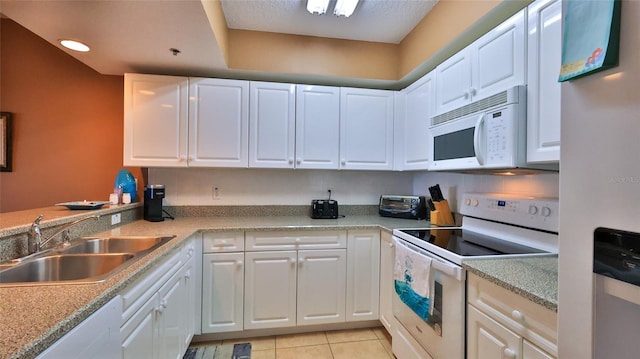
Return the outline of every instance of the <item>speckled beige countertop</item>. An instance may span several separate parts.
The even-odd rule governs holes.
[[[225,231],[230,230],[290,230],[363,229],[379,228],[389,230],[396,228],[416,228],[428,226],[428,222],[424,221],[386,218],[375,215],[365,215],[334,219],[313,219],[303,216],[233,217],[190,217],[153,223],[142,220],[95,234],[100,236],[121,235],[151,235],[176,234],[175,238],[105,282],[93,284],[46,285],[27,287],[0,287],[0,358],[33,358],[106,303],[141,275],[179,247],[183,241],[193,234],[201,230]],[[28,224],[35,213],[25,213]]]
[[[475,259],[464,261],[463,266],[466,270],[522,296],[553,311],[557,311],[558,259],[557,254],[547,256],[534,256],[514,258],[484,259]]]
[[[376,215],[351,215],[338,219],[312,219],[307,216],[289,216],[223,217],[204,216],[198,217],[185,217],[153,223],[141,220],[94,234],[100,236],[123,235],[152,235],[175,234],[175,238],[105,282],[92,284],[48,285],[25,287],[0,287],[0,358],[33,358],[106,303],[144,273],[179,248],[181,243],[195,233],[201,231],[256,230],[266,231],[275,230],[383,229],[388,230],[399,228],[420,228],[428,226],[429,222],[422,220],[408,220],[387,218]],[[547,257],[532,257],[512,259],[474,260],[465,261],[463,265],[467,270],[506,288],[550,309],[557,310],[557,256]],[[25,230],[25,225],[19,225],[19,220],[6,221],[0,216],[0,234]],[[70,219],[56,208],[49,208],[47,217],[55,222]],[[99,211],[101,215],[118,212],[124,208],[107,208]],[[34,214],[40,210],[23,212],[26,224],[30,222]],[[74,217],[86,211],[72,212]]]

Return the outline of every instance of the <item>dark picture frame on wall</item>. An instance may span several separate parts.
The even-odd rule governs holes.
[[[12,114],[8,112],[0,112],[0,172],[12,172]]]

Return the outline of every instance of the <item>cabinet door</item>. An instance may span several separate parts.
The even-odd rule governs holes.
[[[380,231],[371,231],[363,230],[361,231],[348,231],[347,256],[347,290],[346,301],[347,321],[375,320],[379,318],[379,279],[380,257]]]
[[[182,77],[134,74],[125,74],[124,103],[124,154],[123,165],[128,166],[157,167],[187,167],[188,140],[188,78]]]
[[[249,102],[249,81],[217,79],[191,78],[189,82],[189,167],[248,167]]]
[[[250,82],[250,123],[249,166],[265,168],[294,168],[295,124],[295,85],[291,84],[262,82]]]
[[[200,286],[202,281],[197,282],[198,277],[199,278],[196,267],[195,258],[191,258],[185,265],[184,272],[184,288],[186,294],[185,299],[185,309],[189,309],[185,314],[185,331],[183,336],[184,350],[187,349],[196,331],[196,326],[200,328],[200,323],[196,323],[196,318],[200,319],[201,315],[196,316],[194,313],[200,313],[197,310],[200,302],[196,296],[196,294],[200,297]],[[198,263],[200,268],[202,263]]]
[[[394,170],[426,170],[431,157],[431,150],[428,143],[425,139],[429,130],[430,118],[434,113],[435,97],[435,72],[431,72],[401,92],[396,94],[396,109],[394,138]]]
[[[391,234],[385,231],[381,231],[380,254],[380,299],[379,303],[380,307],[380,321],[391,334],[392,332],[392,324],[393,320],[392,305],[392,298],[394,294],[393,274],[395,255],[395,250]]]
[[[460,107],[470,102],[471,98],[471,51],[469,47],[467,47],[443,62],[436,68],[436,114],[440,114]]]
[[[257,329],[296,326],[296,274],[297,251],[275,251],[273,252],[245,252],[246,265],[245,270],[245,298],[244,329]]]
[[[158,358],[175,359],[181,359],[187,348],[184,346],[187,329],[187,317],[189,313],[193,313],[192,304],[186,302],[187,297],[184,279],[185,270],[181,270],[164,285],[159,292],[159,301],[156,310],[158,313],[158,339],[159,353]]]
[[[560,83],[558,81],[558,71],[561,61],[561,47],[562,31],[561,27],[562,13],[562,2],[558,0],[538,0],[530,5],[528,11],[528,70],[527,77],[528,81],[527,102],[527,163],[541,163],[560,162],[560,127],[561,105]]]
[[[71,359],[83,359],[87,358],[100,359],[110,359],[119,357],[120,347],[120,336],[118,331],[120,326],[120,318],[122,310],[122,301],[119,295],[117,296],[95,312],[64,336],[53,344],[43,352],[36,357],[39,359],[56,359],[60,358]]]
[[[346,250],[341,248],[336,250],[302,250],[298,252],[298,276],[297,325],[336,323],[345,321],[345,296],[346,274]]]
[[[340,98],[340,91],[338,87],[298,85],[296,91],[296,164],[296,168],[322,169],[339,169],[339,164]]]
[[[394,91],[348,88],[341,88],[340,111],[340,169],[378,170],[393,170],[393,141]]]
[[[479,311],[474,307],[468,304],[467,323],[467,359],[474,359],[501,358],[519,358],[522,352],[522,338],[518,336],[500,324]]]
[[[526,36],[525,32],[526,10],[525,8],[477,40],[471,45],[472,51],[472,86],[470,90],[473,102],[487,97],[513,86],[525,84],[525,66]]]
[[[211,333],[243,330],[244,257],[244,253],[221,253],[217,254],[203,254],[202,311],[202,333]]]
[[[158,299],[158,294],[156,293],[122,326],[120,331],[122,339],[121,352],[122,359],[157,358],[159,350],[158,336],[156,322]]]
[[[522,359],[554,359],[556,358],[547,353],[533,344],[526,340],[523,340],[523,352]]]

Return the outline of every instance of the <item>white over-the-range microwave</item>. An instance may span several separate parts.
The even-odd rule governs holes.
[[[437,171],[515,170],[513,171],[544,170],[558,171],[558,165],[529,165],[526,161],[526,133],[527,129],[526,120],[526,86],[515,86],[487,98],[471,103],[460,108],[431,117],[428,138],[433,157],[427,169]]]

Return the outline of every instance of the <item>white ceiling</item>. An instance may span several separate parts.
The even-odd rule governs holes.
[[[200,0],[0,0],[0,12],[36,34],[102,74],[119,75],[128,72],[176,74],[196,76],[212,76],[226,72],[226,65]],[[332,0],[326,15],[311,15],[306,10],[306,0],[221,0],[229,28],[381,42],[398,43],[431,9],[437,0],[361,0],[354,14],[349,18],[337,18],[331,14],[336,0]],[[88,53],[80,53],[64,49],[57,43],[60,38],[70,38],[80,40],[91,46],[92,50]],[[177,48],[182,52],[174,57],[169,48]]]

